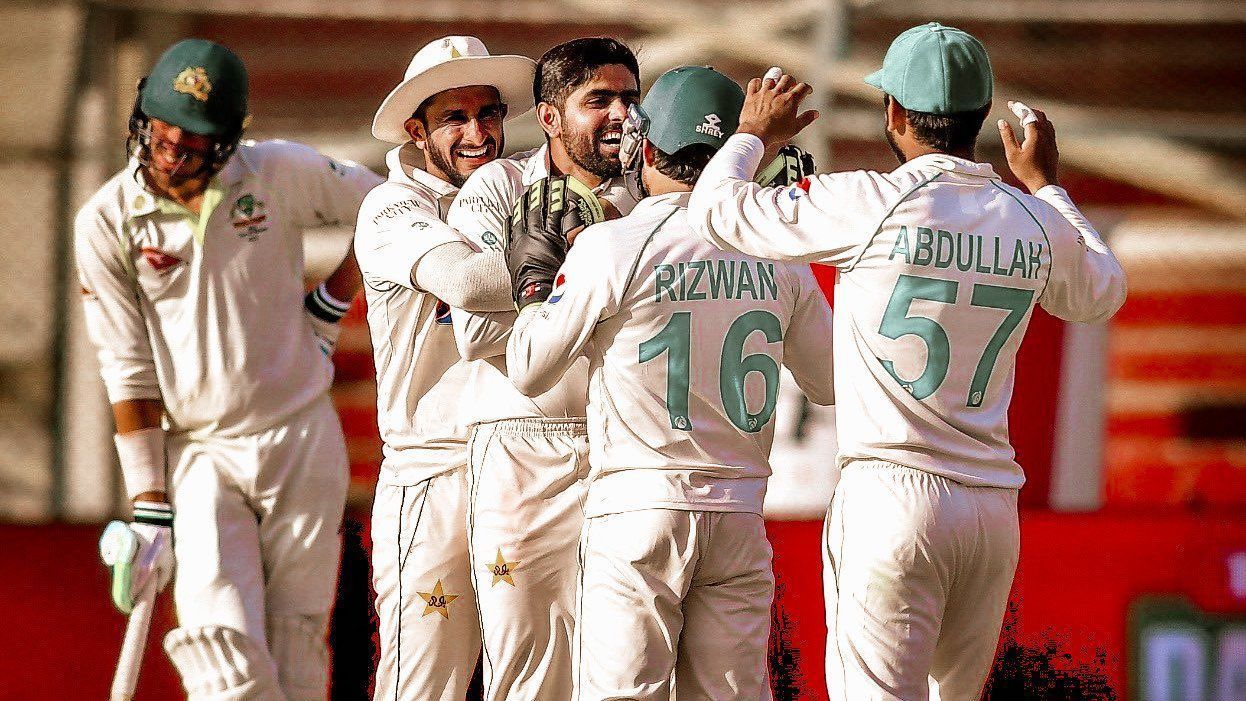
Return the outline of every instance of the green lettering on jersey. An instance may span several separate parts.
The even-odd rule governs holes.
[[[949,268],[955,257],[955,242],[950,231],[939,229],[936,234],[936,251],[934,264],[936,268]]]
[[[769,293],[769,299],[777,299],[777,285],[775,277],[775,271],[773,263],[759,261],[756,263],[757,269],[757,277],[760,285],[761,299],[766,300]]]
[[[686,299],[697,301],[706,299],[706,292],[697,290],[704,275],[706,265],[706,261],[692,261],[687,264],[689,270],[693,271],[693,276],[691,281],[688,286],[688,291]]]
[[[1041,257],[1043,246],[1041,243],[1033,242],[1028,243],[1029,248],[1030,278],[1036,277],[1038,271],[1041,267],[1042,262]]]
[[[906,226],[901,226],[897,235],[896,241],[888,258],[889,260],[894,259],[897,253],[902,253],[904,257],[905,262],[911,264],[911,259],[908,242],[908,231]]]
[[[976,252],[975,257],[976,261],[975,268],[976,272],[986,274],[991,272],[991,268],[988,266],[984,266],[982,258],[984,250],[984,242],[983,237],[974,235],[976,236],[972,237],[976,240]]]
[[[752,271],[746,263],[739,265],[738,286],[736,293],[736,299],[743,299],[746,290],[752,299],[757,301],[758,295]],[[736,264],[733,260],[732,265]]]
[[[974,235],[962,232],[956,233],[956,265],[959,270],[963,272],[968,272],[972,266],[974,251]]]
[[[934,233],[932,229],[925,227],[917,227],[916,232],[916,244],[913,254],[912,264],[924,266],[929,265],[934,258],[933,244],[934,238]]]
[[[662,302],[662,297],[664,292],[668,294],[671,301],[677,300],[672,285],[675,279],[675,271],[674,267],[668,264],[659,264],[654,267],[655,271],[655,302]]]
[[[1016,271],[1020,271],[1022,278],[1030,278],[1027,269],[1025,252],[1023,242],[1018,239],[1015,243],[1012,261],[1008,273],[1009,276],[1014,275]]]
[[[713,267],[710,273],[709,283],[710,289],[710,295],[712,299],[731,298],[735,284],[735,266],[733,261],[714,260],[709,262]]]
[[[999,267],[1001,242],[998,236],[992,238],[994,242],[993,255],[994,255],[992,273],[1005,276],[1009,274],[1006,269]]]

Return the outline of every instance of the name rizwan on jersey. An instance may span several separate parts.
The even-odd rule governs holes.
[[[774,262],[711,259],[655,265],[654,289],[655,301],[689,301],[731,299],[767,300],[777,298],[777,289]]]
[[[954,266],[961,271],[1012,277],[1018,274],[1025,279],[1032,279],[1037,275],[1042,263],[1043,243],[1018,240],[1007,244],[996,236],[985,236],[960,232],[954,234],[946,230],[918,226],[911,236],[908,226],[901,226],[888,259],[892,260],[901,255],[910,265],[949,268]],[[988,262],[983,259],[986,255],[992,256]]]

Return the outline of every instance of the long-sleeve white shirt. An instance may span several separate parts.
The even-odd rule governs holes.
[[[452,315],[456,339],[462,356],[472,362],[464,392],[474,399],[462,407],[467,424],[518,418],[584,418],[588,375],[587,361],[583,361],[567,373],[563,381],[541,394],[530,398],[519,393],[510,382],[506,365],[506,342],[515,319],[515,313],[477,315],[454,309]],[[494,161],[478,169],[469,177],[450,208],[445,221],[484,253],[504,257],[506,223],[510,218],[515,203],[533,182],[548,176],[548,145],[537,150]],[[636,203],[620,177],[602,182],[593,192],[626,214]]]
[[[109,400],[162,399],[171,431],[230,436],[253,434],[279,424],[320,397],[330,386],[333,366],[316,344],[304,306],[302,234],[306,228],[355,221],[360,202],[380,178],[364,167],[333,160],[304,145],[284,141],[243,142],[210,184],[198,215],[147,191],[134,161],[108,181],[80,210],[75,221],[75,252],[89,335],[97,350]]]
[[[387,153],[388,179],[369,193],[360,208],[354,247],[363,277],[377,377],[378,422],[383,445],[382,478],[389,484],[411,485],[466,464],[466,426],[462,423],[459,409],[469,369],[456,350],[448,305],[418,286],[412,275],[420,261],[435,248],[454,243],[463,245],[461,237],[442,220],[459,189],[415,166],[415,144],[408,143]]]
[[[762,157],[762,142],[750,134],[733,135],[706,168],[689,203],[691,228],[718,247],[778,260],[829,264],[839,269],[835,292],[835,373],[840,464],[855,459],[880,459],[932,472],[969,485],[1019,488],[1025,479],[1008,439],[1008,409],[1012,394],[1017,352],[1036,304],[1065,321],[1106,321],[1124,302],[1127,287],[1121,265],[1060,187],[1045,187],[1032,197],[1001,182],[990,166],[944,155],[919,156],[890,173],[862,171],[820,175],[786,188],[762,188],[748,181]]]
[[[724,253],[692,233],[687,224],[687,193],[672,193],[643,199],[629,216],[590,227],[580,234],[557,275],[553,295],[542,305],[520,315],[508,340],[507,361],[511,379],[524,394],[542,393],[586,355],[590,366],[588,413],[591,475],[586,514],[592,516],[644,508],[665,508],[762,513],[781,365],[786,365],[806,395],[817,404],[830,404],[834,398],[831,373],[831,312],[808,266],[776,263],[737,253]]]

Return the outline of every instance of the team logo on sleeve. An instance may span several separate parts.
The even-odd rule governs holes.
[[[559,273],[555,280],[554,286],[549,298],[547,299],[547,303],[552,304],[559,302],[562,298],[564,293],[564,289],[566,281],[566,277],[563,273]]]
[[[452,321],[451,314],[451,309],[447,303],[437,299],[435,309],[435,323],[441,325],[451,325]]]
[[[260,234],[268,230],[266,205],[252,194],[248,193],[238,198],[231,209],[232,224],[238,237],[253,242],[257,240]]]

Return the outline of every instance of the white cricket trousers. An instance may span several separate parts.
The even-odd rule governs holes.
[[[373,578],[379,624],[380,654],[375,677],[374,701],[462,701],[480,655],[479,623],[471,579],[466,525],[468,493],[465,465],[409,486],[386,483],[384,473],[377,487],[372,520]]]
[[[576,632],[576,701],[638,700],[669,701],[673,685],[677,701],[768,701],[771,697],[767,668],[767,650],[774,585],[772,554],[761,515],[745,513],[647,509],[589,518],[581,536],[581,580],[578,599],[579,620]]]
[[[973,701],[978,699],[992,664],[1019,553],[1017,490],[968,486],[931,473],[882,461],[853,461],[844,467],[825,522],[823,575],[828,630],[826,676],[831,701]]]
[[[469,442],[471,497],[468,524],[474,582],[483,640],[485,701],[568,701],[572,691],[571,644],[577,574],[577,549],[583,518],[588,466],[586,429],[584,420],[515,419],[474,425]]]
[[[288,701],[322,701],[327,696],[328,654],[325,640],[329,613],[333,602],[341,549],[340,534],[348,477],[347,455],[339,419],[326,395],[281,425],[258,434],[233,438],[213,437],[197,440],[171,434],[167,453],[173,469],[170,485],[174,509],[175,603],[179,627],[165,642],[192,699],[284,699]]]

